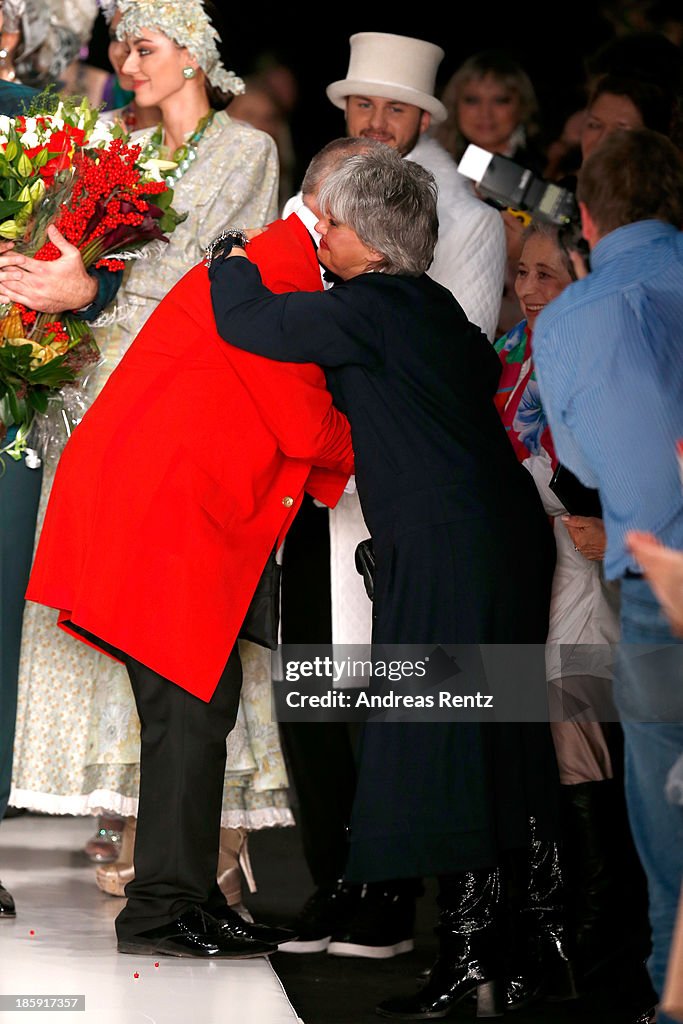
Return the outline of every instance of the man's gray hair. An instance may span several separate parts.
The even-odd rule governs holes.
[[[384,259],[376,264],[376,269],[388,274],[422,275],[431,264],[438,235],[437,200],[437,186],[433,175],[420,165],[400,156],[393,148],[380,143],[380,148],[349,157],[326,178],[319,191],[318,202],[323,215],[353,229],[364,244],[381,254]]]
[[[349,157],[358,154],[384,148],[385,144],[373,139],[345,136],[333,140],[327,144],[312,158],[304,175],[301,188],[302,194],[316,196],[322,183],[329,173],[336,169],[341,163]]]

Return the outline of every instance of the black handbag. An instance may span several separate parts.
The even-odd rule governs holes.
[[[374,593],[374,580],[376,564],[372,540],[369,538],[360,542],[357,546],[355,552],[355,565],[357,570],[362,577],[368,597],[372,602]]]
[[[269,556],[257,585],[237,638],[247,640],[272,650],[277,650],[279,637],[281,567],[276,558],[276,547]]]

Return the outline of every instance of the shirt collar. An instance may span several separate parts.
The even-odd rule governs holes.
[[[289,212],[294,212],[313,237],[317,248],[321,240],[321,235],[314,229],[319,219],[317,215],[306,206],[300,192],[297,201],[292,203]]]
[[[591,251],[590,258],[593,269],[610,262],[614,259],[620,257],[627,251],[660,238],[676,234],[678,230],[675,226],[659,220],[652,219],[634,222],[618,228],[610,232],[601,239]]]

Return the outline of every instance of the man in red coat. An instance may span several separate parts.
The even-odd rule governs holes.
[[[157,307],[68,443],[59,463],[26,597],[60,610],[60,625],[126,663],[141,721],[141,775],[134,880],[126,886],[127,904],[116,920],[118,951],[221,958],[268,953],[292,934],[244,922],[226,903],[215,881],[227,736],[235,722],[242,678],[236,639],[269,553],[282,541],[306,490],[328,505],[335,505],[354,466],[348,420],[335,408],[318,366],[276,363],[225,345],[215,330],[206,261],[190,270]],[[320,290],[324,285],[304,211],[272,224],[249,244],[249,253],[274,291]],[[340,140],[339,149],[321,158],[321,178],[355,149],[354,140]]]

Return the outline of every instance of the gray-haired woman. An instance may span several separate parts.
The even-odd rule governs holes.
[[[555,543],[532,481],[516,461],[492,401],[501,368],[484,333],[470,323],[451,293],[426,276],[437,238],[436,187],[429,172],[388,148],[353,157],[328,178],[319,195],[321,244],[318,258],[342,280],[326,293],[274,295],[264,288],[253,266],[234,243],[211,265],[212,297],[219,333],[239,347],[279,360],[322,364],[337,406],[346,411],[352,427],[357,488],[376,554],[373,636],[374,644],[543,643],[546,635]],[[543,906],[556,879],[554,846],[557,775],[549,729],[545,726],[402,722],[367,725],[363,735],[358,787],[353,815],[347,878],[390,890],[387,881],[438,875],[441,952],[428,983],[418,994],[385,1001],[377,1010],[388,1017],[441,1017],[476,988],[480,1015],[502,1013],[501,866],[514,849],[529,851],[531,817],[536,825],[529,905]],[[573,988],[556,922],[549,913],[535,927],[567,967],[565,990]],[[522,566],[527,586],[524,616],[510,614],[519,599],[511,582],[519,578]]]

